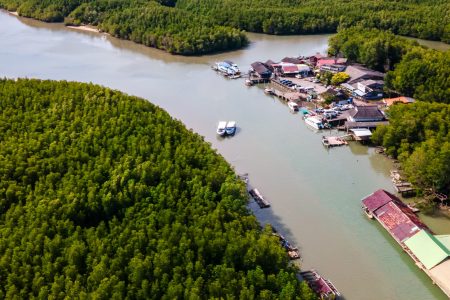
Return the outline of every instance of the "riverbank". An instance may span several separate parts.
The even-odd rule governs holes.
[[[92,26],[84,25],[76,26],[70,25],[66,25],[67,28],[77,30],[89,32],[100,33],[102,32],[97,28]]]
[[[249,66],[256,58],[293,56],[302,53],[312,55],[326,50],[329,35],[285,37],[249,34],[253,42],[247,49],[203,57],[187,57],[175,56],[111,37],[103,38],[96,34],[77,32],[56,25],[20,20],[0,13],[0,23],[5,26],[0,35],[3,42],[0,52],[0,74],[10,77],[33,77],[93,82],[148,99],[197,132],[234,166],[237,173],[249,173],[252,182],[271,203],[271,209],[255,211],[260,222],[273,224],[290,242],[298,246],[303,258],[303,269],[315,268],[326,278],[330,278],[346,299],[375,299],[422,300],[447,299],[430,281],[427,276],[415,268],[395,242],[389,240],[377,224],[368,222],[360,207],[360,199],[378,188],[393,190],[389,175],[391,161],[375,153],[373,149],[352,142],[347,148],[336,148],[328,152],[320,142],[321,135],[309,130],[298,116],[287,113],[287,108],[277,99],[265,98],[262,86],[246,89],[240,80],[229,81],[214,75],[208,67],[216,61],[229,59],[241,66]],[[234,119],[240,124],[238,134],[232,139],[218,139],[215,132],[217,120]],[[432,229],[448,226],[448,220],[426,220]]]
[[[88,32],[97,33],[101,33],[101,32],[97,27],[90,25],[81,25],[77,26],[73,25],[63,25],[67,28],[81,31]],[[10,11],[2,9],[0,9],[0,11],[3,11],[10,15],[20,18],[25,18],[27,17],[20,16],[17,11]],[[63,22],[59,23],[55,22],[51,22],[54,24],[64,24]],[[34,20],[39,21],[33,18],[26,18],[29,19]]]

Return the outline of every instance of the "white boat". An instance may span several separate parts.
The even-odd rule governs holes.
[[[212,68],[222,73],[227,76],[235,76],[240,74],[240,71],[237,65],[230,61],[224,61],[220,62],[216,62],[214,67]]]
[[[235,74],[240,74],[240,70],[237,65],[237,64],[234,63],[230,61],[225,60],[227,61],[225,61],[223,62],[229,65],[229,69]]]
[[[298,104],[294,102],[290,101],[289,100],[288,105],[289,109],[294,112],[297,112],[299,109]]]
[[[225,130],[227,135],[234,135],[236,131],[236,122],[234,121],[228,121],[226,125]]]
[[[223,121],[220,121],[217,128],[217,133],[218,135],[223,136],[226,134],[226,128],[227,122]]]
[[[268,88],[268,87],[264,89],[264,93],[269,95],[273,95],[275,94],[275,90],[272,88]]]
[[[324,128],[324,125],[322,121],[319,117],[315,116],[310,116],[312,117],[306,117],[305,119],[305,123],[315,129],[319,130]]]

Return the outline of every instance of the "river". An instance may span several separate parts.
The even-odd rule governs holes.
[[[249,35],[252,42],[248,48],[230,53],[199,57],[172,56],[161,51],[118,40],[105,35],[69,30],[58,24],[47,24],[15,17],[0,11],[0,76],[72,80],[97,83],[148,99],[200,134],[241,173],[249,173],[251,181],[273,205],[269,210],[254,210],[261,221],[272,223],[301,250],[304,268],[314,268],[334,283],[347,299],[447,299],[444,295],[398,246],[379,224],[366,218],[360,208],[360,199],[380,188],[393,191],[388,173],[392,165],[391,161],[364,146],[354,143],[349,146],[327,150],[321,145],[321,133],[315,133],[306,127],[299,115],[289,113],[287,106],[276,99],[264,95],[262,87],[245,87],[242,80],[226,80],[209,69],[212,62],[226,58],[235,61],[244,71],[255,60],[278,60],[286,56],[307,55],[325,51],[329,35],[279,37],[253,34]],[[235,137],[224,140],[214,134],[218,120],[237,120],[239,128]],[[450,227],[441,219],[432,219],[431,227],[439,233],[450,233]]]

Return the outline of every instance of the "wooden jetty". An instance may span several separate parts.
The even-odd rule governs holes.
[[[333,147],[345,145],[348,145],[348,142],[344,139],[348,136],[340,136],[342,137],[334,136],[328,136],[330,137],[323,136],[322,138],[322,142],[324,146],[328,148]]]
[[[315,292],[319,299],[326,300],[333,300],[338,299],[341,295],[334,285],[328,280],[322,277],[317,271],[313,270],[306,271],[300,272],[301,277],[305,280],[311,289]]]
[[[410,182],[399,182],[398,183],[394,183],[394,187],[396,191],[402,195],[404,197],[411,196],[415,194],[415,189]]]
[[[416,190],[415,189],[410,182],[404,181],[401,176],[399,172],[396,170],[391,170],[390,173],[391,179],[393,183],[395,190],[399,193],[404,197],[412,196],[414,195]]]
[[[260,207],[261,208],[266,208],[270,207],[270,203],[266,200],[264,198],[256,188],[249,190],[249,193],[250,195]]]

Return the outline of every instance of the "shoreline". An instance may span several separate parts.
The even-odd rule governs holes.
[[[99,29],[93,26],[87,25],[73,26],[75,25],[65,25],[65,27],[76,30],[88,32],[99,33],[103,33]]]
[[[17,17],[22,17],[20,16],[19,15],[17,11],[13,11],[3,10],[5,11],[9,14]]]

